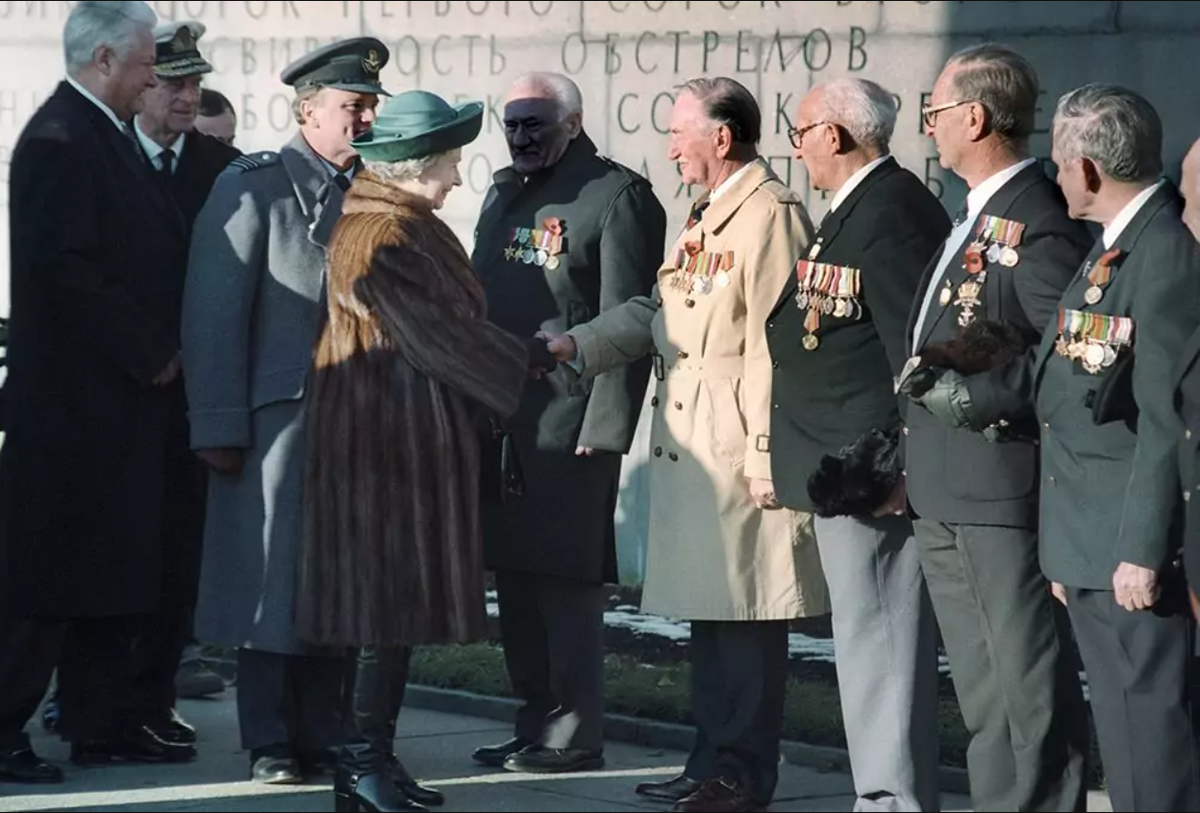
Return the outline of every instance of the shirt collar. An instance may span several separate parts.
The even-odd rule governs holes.
[[[350,167],[345,170],[340,170],[323,157],[317,156],[325,167],[331,178],[339,174],[344,175],[347,179],[352,181],[358,170],[360,163],[357,159],[351,163]]]
[[[997,193],[1000,189],[1022,171],[1037,162],[1035,158],[1028,158],[996,173],[970,191],[967,197],[968,212],[967,221],[970,222],[974,220],[993,195]]]
[[[134,130],[142,147],[151,161],[157,161],[164,148],[143,132],[139,121],[135,119]],[[181,158],[185,142],[185,134],[181,133],[170,146],[176,161]]]
[[[124,131],[128,126],[120,120],[114,111],[86,88],[71,76],[67,76],[66,81],[78,92],[102,111],[113,123],[118,129]]]
[[[1104,230],[1102,238],[1106,250],[1111,249],[1123,232],[1158,189],[1163,185],[1165,181],[1161,180],[1144,190],[1124,207],[1116,217]]]
[[[711,194],[708,200],[710,203],[726,192],[753,166],[755,162],[751,161],[735,172],[719,185]]]
[[[890,158],[890,154],[884,154],[861,168],[845,182],[835,195],[830,207],[830,212],[835,211],[845,200],[866,178],[872,171]]]

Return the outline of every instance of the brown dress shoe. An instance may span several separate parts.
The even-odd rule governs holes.
[[[737,785],[720,779],[705,781],[696,792],[676,803],[672,809],[676,813],[752,813],[765,809],[759,805]]]
[[[658,782],[644,782],[637,785],[634,791],[638,794],[652,799],[674,803],[695,793],[701,787],[701,782],[688,777],[683,773],[669,780]]]

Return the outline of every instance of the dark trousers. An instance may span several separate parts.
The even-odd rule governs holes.
[[[136,686],[135,646],[148,620],[143,616],[49,620],[20,619],[8,616],[0,620],[0,751],[26,747],[28,741],[23,729],[44,697],[55,668],[58,672],[59,730],[64,739],[75,742],[103,740],[121,735],[124,731],[150,721]]]
[[[515,735],[552,748],[603,749],[604,677],[603,616],[606,598],[605,585],[534,574],[501,570],[496,572],[500,625],[507,669],[514,692],[524,703],[517,715]]]
[[[30,742],[24,728],[43,700],[59,658],[67,624],[42,622],[18,618],[6,612],[0,612],[0,754],[28,748]]]
[[[188,606],[165,607],[159,614],[148,619],[135,648],[137,663],[137,675],[135,684],[143,712],[150,719],[160,719],[166,716],[176,704],[176,675],[184,649],[192,636],[192,608]]]
[[[922,568],[942,633],[963,718],[971,737],[966,756],[975,811],[1086,811],[1086,759],[1091,746],[1086,709],[1070,643],[1070,633],[1065,614],[1057,608],[1039,568],[1036,535],[1021,528],[956,525],[917,520],[915,530]]]
[[[1195,709],[1190,690],[1194,660],[1194,627],[1181,583],[1164,593],[1163,606],[1152,611],[1130,612],[1117,605],[1112,591],[1068,589],[1068,608],[1087,675],[1091,705],[1113,811],[1200,811],[1200,776]]]
[[[692,712],[697,728],[696,739],[684,772],[697,781],[719,778],[738,785],[761,806],[771,803],[777,783],[788,660],[788,623],[784,621],[750,622],[724,622],[692,621],[690,639]]]
[[[342,685],[345,663],[342,658],[286,655],[249,649],[238,649],[237,701],[242,747],[251,751],[269,748],[288,748],[296,752],[315,752],[335,747],[341,743]]]

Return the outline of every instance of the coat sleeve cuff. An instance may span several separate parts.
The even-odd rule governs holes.
[[[191,447],[195,450],[235,448],[248,448],[251,444],[251,432],[250,409],[220,409],[192,412],[189,416],[191,431]]]
[[[770,457],[770,438],[767,434],[748,437],[747,453],[744,468],[745,477],[753,479],[772,480]]]

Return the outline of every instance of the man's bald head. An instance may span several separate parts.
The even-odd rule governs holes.
[[[1193,145],[1185,157],[1183,164],[1180,189],[1185,199],[1183,220],[1197,241],[1200,242],[1200,138]]]
[[[534,73],[521,76],[512,85],[506,97],[504,116],[505,134],[515,170],[525,176],[555,165],[562,158],[570,144],[582,131],[582,98],[578,86],[566,76],[554,73]]]

